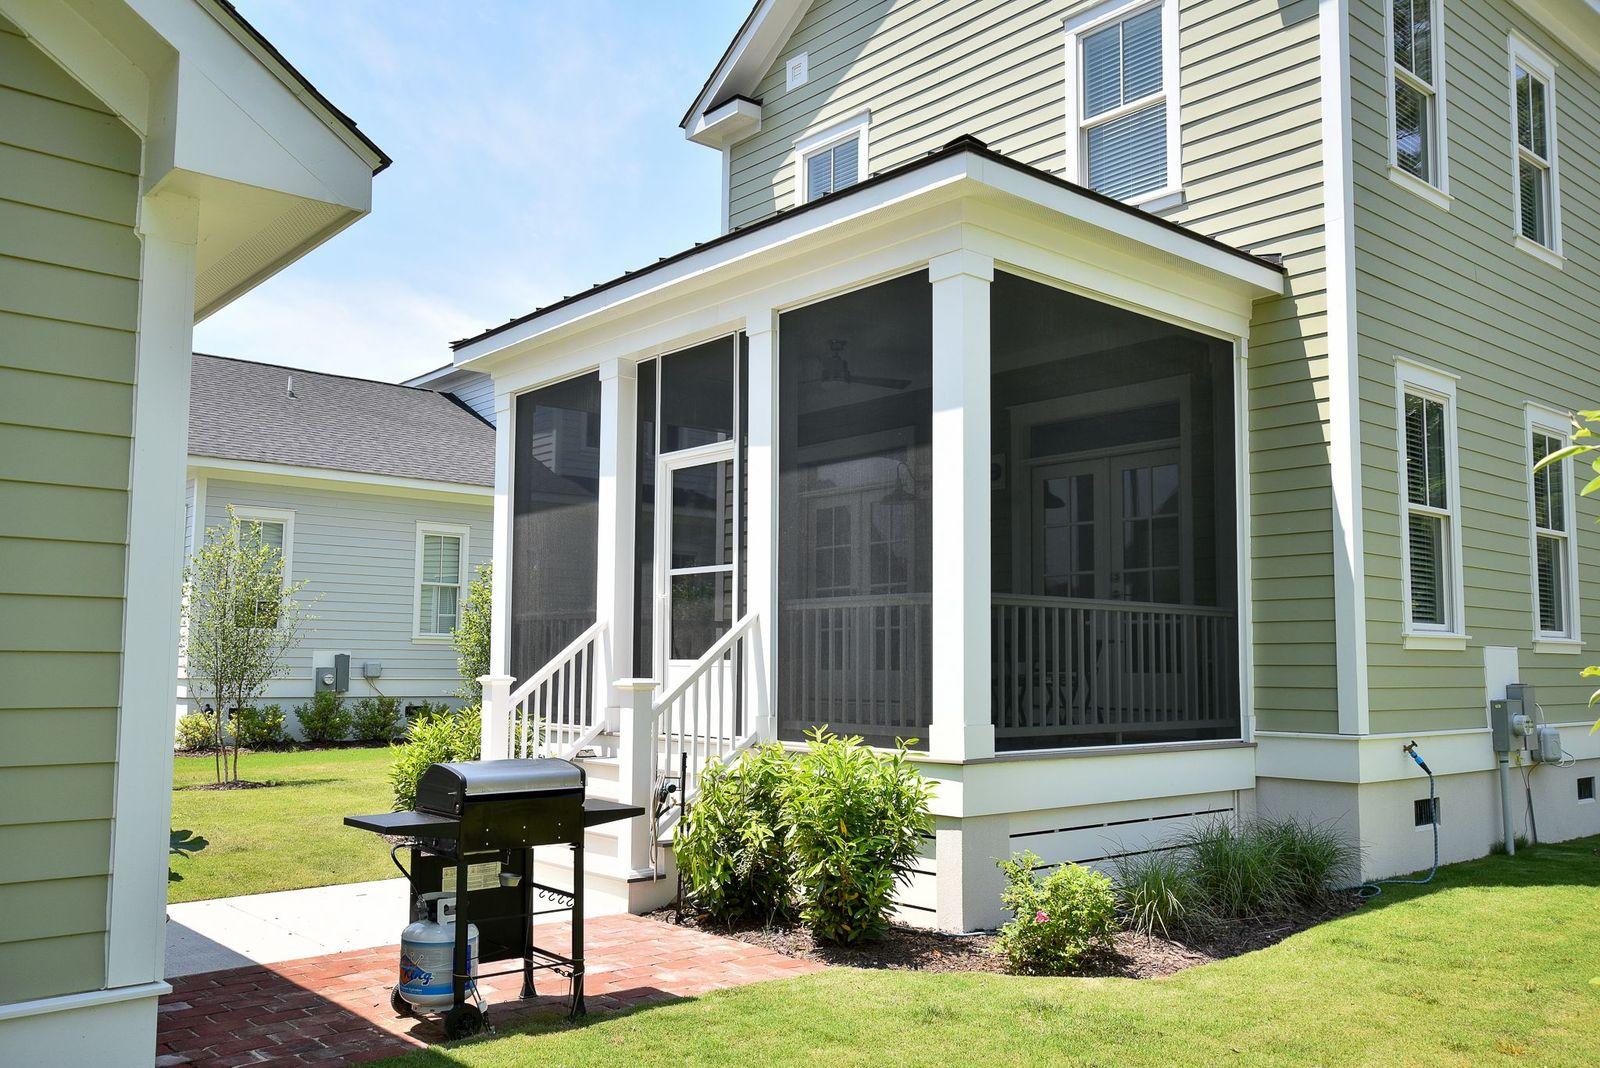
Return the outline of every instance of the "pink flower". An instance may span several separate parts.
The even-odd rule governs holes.
[[[1040,910],[1035,913],[1034,922],[1039,923],[1045,923],[1049,922],[1049,916],[1044,911]]]

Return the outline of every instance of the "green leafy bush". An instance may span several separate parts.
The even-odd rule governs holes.
[[[474,707],[414,718],[407,727],[404,742],[394,747],[394,760],[389,777],[394,797],[394,810],[405,810],[415,806],[417,787],[421,776],[428,766],[434,763],[479,759],[481,741],[479,708]]]
[[[258,706],[248,706],[235,711],[231,717],[233,732],[238,745],[245,748],[258,750],[282,746],[287,740],[284,715],[279,705]]]
[[[400,733],[401,721],[400,707],[397,700],[391,697],[366,697],[354,702],[351,713],[351,736],[357,740],[371,742],[390,742]]]
[[[213,716],[199,711],[192,711],[179,718],[176,728],[175,745],[176,749],[186,752],[194,752],[214,748],[217,743]]]
[[[1008,881],[1000,900],[1014,918],[1000,929],[996,946],[1014,973],[1034,975],[1061,975],[1070,972],[1088,950],[1109,946],[1116,927],[1116,898],[1112,880],[1100,872],[1074,864],[1061,864],[1041,878],[1036,871],[1041,858],[1029,851],[998,862]]]
[[[878,753],[864,746],[858,737],[841,738],[820,727],[809,736],[808,750],[794,760],[791,773],[783,785],[783,810],[800,890],[801,918],[820,939],[844,943],[879,937],[886,928],[896,885],[907,880],[923,833],[928,824],[931,787],[909,761],[904,744],[895,753]]]
[[[710,765],[702,775],[698,794],[676,839],[676,855],[686,890],[686,903],[722,923],[758,922],[770,925],[792,916],[795,869],[782,807],[785,788],[794,765],[781,746],[772,742],[749,751],[731,765]]]
[[[298,705],[295,712],[302,733],[306,740],[317,743],[345,740],[349,736],[351,727],[351,714],[337,692],[329,690],[315,692],[311,703]]]
[[[1129,855],[1118,859],[1115,866],[1119,911],[1124,925],[1130,930],[1147,937],[1158,936],[1164,937],[1205,920],[1209,914],[1205,901],[1189,868],[1186,855],[1180,851],[1169,850]]]

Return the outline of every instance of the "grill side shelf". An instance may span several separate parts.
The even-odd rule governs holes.
[[[382,835],[456,839],[459,833],[459,819],[415,811],[403,811],[344,817],[343,824]]]

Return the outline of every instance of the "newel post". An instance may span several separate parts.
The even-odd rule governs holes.
[[[958,762],[992,756],[995,748],[990,703],[991,526],[990,467],[990,291],[994,273],[994,259],[967,249],[940,256],[929,264],[933,310],[932,337],[932,686],[933,702],[929,749],[933,756]]]
[[[477,679],[482,688],[482,701],[480,722],[482,759],[502,759],[511,757],[510,732],[511,710],[511,689],[515,681],[510,675],[486,675]]]
[[[619,857],[630,871],[638,872],[650,867],[650,813],[654,803],[653,792],[656,780],[654,699],[656,680],[643,678],[623,678],[614,683],[614,700],[620,720],[618,760],[620,802],[644,806],[648,815],[627,821],[620,833]]]

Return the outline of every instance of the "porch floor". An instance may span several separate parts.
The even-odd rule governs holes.
[[[350,1064],[378,1059],[444,1041],[442,1025],[434,1018],[396,1018],[388,1002],[397,973],[398,946],[377,948],[174,978],[172,993],[161,999],[156,1066],[188,1065],[222,1068],[244,1065]],[[586,1002],[591,1015],[690,997],[717,989],[821,970],[821,965],[720,936],[629,915],[616,915],[588,920]],[[564,980],[543,979],[540,997],[519,1001],[520,975],[484,980],[480,985],[494,1027],[501,1030],[534,1011],[563,1009],[568,990]],[[567,923],[539,924],[538,941],[563,947],[568,937]]]

